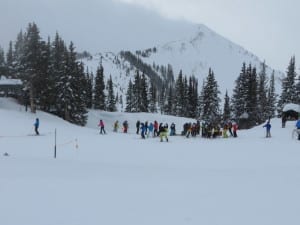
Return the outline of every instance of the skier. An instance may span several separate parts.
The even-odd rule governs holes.
[[[140,121],[138,120],[136,123],[136,130],[137,128],[136,133],[137,134],[139,134],[140,125]]]
[[[39,124],[39,118],[36,118],[34,125],[36,135],[39,135],[39,130],[38,132]]]
[[[163,123],[160,123],[158,129],[157,137],[158,136],[160,136],[160,132],[164,131],[163,130]]]
[[[106,134],[104,127],[105,127],[104,123],[102,119],[100,119],[100,121],[98,125],[99,127],[100,125],[100,134],[104,134],[102,133]]]
[[[262,127],[265,128],[266,128],[266,138],[270,138],[271,136],[270,129],[271,131],[271,126],[270,121],[266,121],[268,122]]]
[[[128,127],[128,122],[126,119],[123,123],[123,132],[126,133],[127,133]]]
[[[148,131],[147,136],[148,138],[151,134],[152,137],[154,137],[153,133],[154,125],[151,121],[148,127]]]
[[[144,125],[145,127],[145,135],[147,135],[148,129],[148,121],[146,121]]]
[[[114,124],[114,126],[113,131],[116,132],[117,132],[119,127],[118,120],[116,120]]]
[[[298,119],[296,123],[296,125],[298,136],[298,140],[300,140],[300,119]]]
[[[175,136],[176,134],[176,132],[175,123],[172,123],[170,127],[170,136]]]
[[[228,133],[227,135],[228,128],[228,124],[224,124],[224,125],[222,133],[223,138],[228,138]]]
[[[228,130],[229,132],[231,137],[233,137],[232,128],[232,123],[230,120],[228,123]]]
[[[154,123],[153,127],[154,125],[154,137],[157,136],[158,136],[158,123],[155,119]]]
[[[163,137],[165,137],[165,138],[168,143],[168,136],[167,138],[168,132],[168,124],[166,123],[165,125],[160,127],[159,133],[160,137],[160,142],[163,142]]]
[[[145,131],[146,129],[144,123],[140,123],[141,128],[140,126],[141,131],[141,135],[142,139],[145,139]]]
[[[186,136],[188,139],[192,131],[192,124],[191,123],[187,123],[186,128]]]
[[[234,122],[232,123],[233,135],[235,137],[237,137],[237,132],[238,126],[236,122]]]

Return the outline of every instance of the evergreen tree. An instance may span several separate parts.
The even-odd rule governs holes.
[[[243,63],[241,71],[236,81],[235,80],[236,85],[233,91],[233,95],[231,99],[231,106],[234,118],[237,120],[243,115],[245,115],[246,111],[245,112],[246,104],[246,98],[247,94],[248,82],[246,70],[246,63]]]
[[[192,80],[193,87],[192,90],[193,88],[193,93],[192,98],[193,98],[192,102],[194,105],[193,104],[193,109],[195,112],[194,116],[193,114],[192,116],[197,119],[199,118],[198,107],[198,102],[199,104],[198,98],[199,94],[198,89],[198,81],[193,75]]]
[[[249,65],[248,70],[247,68],[247,73],[249,84],[249,88],[247,92],[246,99],[246,112],[247,112],[249,116],[248,120],[250,124],[250,126],[252,126],[256,125],[257,122],[259,122],[259,118],[257,104],[257,86],[258,88],[257,81],[257,77],[256,68]]]
[[[174,107],[175,112],[174,112],[176,116],[183,116],[185,111],[184,107],[185,103],[185,90],[183,77],[181,69],[179,73],[179,74],[175,83],[175,94],[176,98],[174,98]]]
[[[133,99],[134,97],[132,108],[133,112],[141,112],[141,103],[142,99],[141,92],[142,94],[141,87],[141,78],[138,70],[136,70],[136,73],[134,78],[133,89]]]
[[[7,76],[7,69],[5,59],[5,55],[4,51],[1,47],[0,45],[0,76],[4,75]]]
[[[172,66],[169,64],[168,64],[167,68],[166,77],[167,83],[169,83],[171,85],[175,84],[174,83],[174,75]]]
[[[276,98],[277,98],[275,90],[275,73],[273,69],[273,71],[270,80],[269,85],[267,99],[267,111],[269,116],[270,114],[270,117],[275,117],[276,105]]]
[[[74,75],[75,79],[73,80],[72,87],[74,91],[74,101],[72,105],[71,120],[72,123],[83,126],[86,125],[87,120],[86,99],[87,94],[86,89],[87,84],[83,64],[76,61],[76,57],[77,53],[74,50],[73,44],[72,41],[69,48],[71,61],[74,66]]]
[[[37,103],[42,110],[50,112],[50,107],[52,103],[52,95],[51,97],[52,92],[50,90],[55,87],[53,87],[51,82],[50,73],[51,48],[50,39],[49,37],[47,44],[43,40],[40,44],[41,46],[41,56],[39,60],[39,76],[36,83]]]
[[[60,116],[66,120],[72,123],[80,125],[85,125],[87,119],[86,114],[87,113],[85,103],[85,97],[86,93],[84,89],[85,85],[85,78],[84,69],[81,65],[77,63],[76,59],[76,55],[75,48],[72,42],[71,42],[68,49],[65,47],[64,61],[65,63],[64,68],[64,72],[62,77],[60,77],[60,81],[58,85],[60,90],[62,90],[58,95],[57,104],[62,110]]]
[[[184,76],[183,81],[184,96],[182,108],[183,109],[182,114],[181,116],[188,117],[189,113],[189,109],[190,105],[189,106],[190,101],[188,80],[186,76]]]
[[[204,104],[204,93],[205,81],[203,80],[200,94],[198,98],[197,105],[198,105],[197,108],[197,117],[201,117],[203,110],[202,111]]]
[[[212,123],[216,123],[220,122],[220,112],[219,105],[221,100],[218,96],[220,92],[218,89],[218,85],[213,72],[210,67],[209,72],[204,86],[203,93],[203,106],[201,118],[206,121]]]
[[[189,84],[187,88],[187,104],[186,106],[187,112],[186,116],[190,118],[197,118],[198,116],[197,110],[198,106],[198,83],[195,77],[193,76],[191,77],[189,77]]]
[[[236,86],[233,93],[232,100],[232,107],[233,115],[237,121],[238,120],[240,124],[240,128],[249,128],[255,125],[259,120],[257,105],[257,80],[256,67],[252,68],[251,63],[247,68],[244,62],[242,68],[242,69],[240,74],[236,81]]]
[[[167,90],[165,82],[164,81],[162,87],[159,91],[158,97],[158,101],[159,109],[161,114],[164,114],[166,110],[165,107],[167,100]]]
[[[226,91],[224,99],[223,117],[223,122],[226,122],[230,120],[231,118],[231,113],[230,102],[230,98],[229,98],[227,90]]]
[[[87,108],[91,109],[93,105],[93,83],[94,77],[92,71],[90,74],[88,70],[87,69],[86,76],[86,82],[87,86],[86,87],[86,94],[87,92],[86,98],[86,102]]]
[[[168,92],[167,99],[166,103],[164,107],[164,113],[168,115],[175,115],[174,108],[174,89],[171,85],[168,89]]]
[[[270,117],[269,113],[267,109],[268,105],[267,92],[268,94],[267,82],[266,65],[264,61],[261,65],[261,71],[259,72],[258,83],[258,91],[257,96],[258,106],[257,104],[258,109],[258,113],[259,119],[258,117],[258,122],[261,123],[265,121]]]
[[[139,107],[139,112],[148,112],[149,101],[148,98],[148,89],[147,80],[145,75],[143,72],[140,82],[141,82],[140,84],[140,88],[141,94],[140,92],[141,99],[140,103],[142,104]]]
[[[104,92],[105,88],[104,77],[104,70],[102,65],[100,62],[100,66],[97,69],[95,81],[94,96],[94,108],[96,109],[105,110],[105,104],[106,96]]]
[[[154,82],[150,82],[149,95],[149,112],[156,113],[157,111],[157,105],[156,107],[157,99],[157,92],[156,88],[153,83]]]
[[[25,46],[25,35],[23,35],[22,29],[17,36],[17,38],[14,46],[13,59],[13,69],[12,67],[13,73],[13,77],[20,79],[24,72],[25,68]]]
[[[24,44],[24,56],[21,60],[21,64],[23,68],[21,78],[25,87],[29,92],[30,106],[31,112],[36,113],[37,93],[37,88],[39,81],[40,72],[40,67],[39,63],[42,56],[41,39],[37,25],[34,23],[28,25],[28,26]]]
[[[13,78],[14,76],[15,71],[14,70],[14,66],[13,49],[13,45],[11,40],[9,43],[8,53],[7,51],[6,58],[6,62],[7,74],[8,76]]]
[[[72,80],[74,79],[73,74],[72,75],[74,69],[73,65],[71,63],[68,50],[66,46],[65,45],[64,54],[64,61],[63,59],[64,65],[63,72],[61,77],[59,77],[59,80],[57,84],[58,94],[56,101],[57,106],[59,111],[58,112],[60,117],[66,120],[71,122],[71,104],[74,97],[73,93],[74,89],[73,91],[71,84],[74,82]]]
[[[296,89],[295,81],[296,75],[295,60],[295,56],[293,56],[290,60],[290,62],[287,71],[287,75],[282,81],[282,91],[278,104],[278,112],[280,115],[285,104],[289,103],[293,103],[297,102]]]
[[[110,74],[109,80],[107,82],[108,95],[107,96],[107,111],[112,112],[113,112],[117,111],[116,106],[116,101],[114,93],[113,84],[112,78]]]
[[[61,95],[64,91],[63,89],[64,87],[61,80],[64,77],[66,60],[65,53],[66,49],[65,44],[61,37],[60,37],[58,33],[56,33],[55,38],[52,44],[50,54],[49,76],[49,80],[47,82],[47,98],[49,110],[53,113],[63,118],[64,112],[63,114],[63,109],[61,106],[59,95]]]
[[[126,96],[126,105],[125,112],[133,112],[134,102],[134,94],[132,81],[130,79],[128,86]]]

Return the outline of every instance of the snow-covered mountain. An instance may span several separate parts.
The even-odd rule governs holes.
[[[139,49],[131,52],[142,61],[151,66],[166,66],[169,64],[172,66],[175,77],[175,79],[181,69],[184,75],[190,76],[192,75],[196,77],[200,85],[207,75],[210,67],[214,72],[221,91],[221,98],[223,98],[226,90],[231,93],[235,85],[235,81],[239,74],[243,63],[250,64],[256,67],[259,73],[262,61],[256,56],[242,47],[219,35],[204,25],[195,25],[194,30],[189,33],[182,34],[182,37],[178,37],[166,43],[150,46],[146,49]],[[118,93],[124,95],[130,78],[132,79],[137,68],[124,59],[119,52],[106,52],[95,55],[92,60],[85,60],[85,64],[93,71],[95,71],[101,59],[104,67],[104,72],[106,76],[112,75]],[[283,76],[281,71],[275,71],[276,78]],[[269,76],[272,72],[272,68],[268,67],[267,70]],[[280,86],[278,81],[277,87]]]
[[[112,75],[118,93],[124,95],[130,78],[132,78],[136,68],[127,62],[120,56],[120,52],[130,50],[133,54],[137,51],[141,52],[155,48],[156,52],[152,52],[146,57],[140,54],[140,59],[150,65],[172,65],[174,73],[176,78],[181,68],[185,76],[197,76],[200,85],[207,75],[209,67],[213,69],[222,93],[222,98],[227,88],[230,94],[234,86],[234,82],[239,74],[243,62],[250,63],[259,69],[259,65],[264,59],[259,58],[242,47],[219,35],[204,25],[198,25],[184,21],[167,19],[150,10],[130,4],[122,3],[118,1],[104,0],[99,1],[95,0],[78,1],[74,2],[71,8],[68,1],[51,0],[46,2],[37,0],[31,0],[30,3],[16,0],[10,0],[4,7],[3,11],[8,12],[17,5],[22,9],[18,14],[18,20],[10,19],[11,24],[5,35],[10,34],[12,41],[20,28],[25,30],[28,22],[35,21],[40,28],[41,34],[44,38],[51,37],[57,32],[68,42],[72,40],[79,52],[86,50],[94,54],[93,60],[85,61],[90,70],[95,71],[102,56],[106,78]],[[8,47],[8,41],[1,34],[0,45]],[[281,73],[277,72],[277,77],[282,77]],[[268,74],[273,70],[269,67]],[[14,15],[10,13],[7,18]]]

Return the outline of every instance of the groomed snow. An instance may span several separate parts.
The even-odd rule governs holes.
[[[242,225],[300,225],[300,142],[292,137],[295,121],[288,121],[285,128],[281,128],[281,119],[272,119],[271,139],[265,139],[265,129],[260,125],[250,130],[238,131],[238,138],[219,139],[188,138],[178,136],[169,138],[170,143],[161,142],[156,138],[141,139],[135,132],[136,119],[152,121],[156,119],[160,122],[176,123],[178,133],[182,130],[183,123],[193,121],[189,119],[147,114],[104,113],[97,111],[90,111],[88,124],[86,128],[75,126],[51,115],[41,112],[34,114],[24,111],[23,107],[8,99],[0,98],[0,224],[7,225],[127,225]],[[129,122],[129,134],[112,133],[112,123],[117,119],[122,123],[126,118]],[[33,133],[33,124],[36,117],[40,118],[40,137],[27,135]],[[107,135],[100,135],[97,125],[101,117],[106,124]],[[57,133],[57,158],[54,160],[54,131],[56,127]]]

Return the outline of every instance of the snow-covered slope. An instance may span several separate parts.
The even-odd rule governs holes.
[[[190,121],[190,119],[170,117],[161,117],[156,114],[134,114],[91,112],[88,128],[74,126],[56,117],[40,112],[33,114],[24,111],[24,108],[9,100],[0,98],[0,216],[0,224],[11,225],[29,224],[34,225],[64,225],[95,224],[117,225],[121,224],[142,225],[188,224],[195,225],[203,224],[210,225],[220,224],[241,225],[280,225],[284,224],[298,225],[300,221],[300,190],[300,160],[299,141],[291,137],[295,122],[288,122],[285,129],[281,128],[280,119],[272,119],[271,139],[264,138],[265,130],[260,126],[244,131],[238,131],[238,138],[219,139],[187,138],[179,136],[169,138],[169,143],[161,142],[156,138],[141,139],[135,132],[134,125],[137,119],[152,121],[157,118],[159,122],[175,122],[179,132],[184,121]],[[129,134],[111,132],[112,121],[129,119]],[[41,125],[40,130],[42,136],[27,136],[33,132],[33,122],[36,117],[40,118]],[[106,123],[107,135],[98,135],[97,118],[103,118]],[[57,128],[57,159],[53,159],[54,145],[54,128]],[[3,156],[6,151],[10,156]]]

